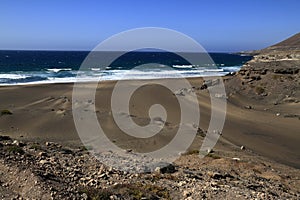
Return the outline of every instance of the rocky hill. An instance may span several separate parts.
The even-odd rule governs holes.
[[[257,51],[258,55],[254,57],[255,61],[265,62],[276,61],[299,61],[300,59],[300,33],[298,33],[283,41],[271,46],[261,50]]]
[[[250,55],[254,56],[260,54],[266,54],[271,53],[271,54],[275,52],[277,53],[282,52],[283,54],[284,50],[286,52],[299,51],[300,49],[300,33],[298,33],[278,43],[266,48],[258,50],[243,51],[238,53],[239,54]]]
[[[300,78],[299,74],[300,70],[300,33],[299,33],[279,43],[256,52],[259,53],[253,57],[253,59],[246,63],[237,74],[234,75],[232,79],[228,80],[227,91],[232,94],[234,93],[238,93],[250,99],[255,99],[268,104],[295,103],[299,102],[300,98]]]
[[[298,33],[294,35],[285,40],[278,43],[262,50],[262,52],[273,51],[287,51],[300,50],[300,33]]]

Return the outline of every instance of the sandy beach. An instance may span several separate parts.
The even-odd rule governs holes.
[[[1,109],[11,111],[13,115],[4,115],[0,117],[1,135],[8,135],[14,138],[22,140],[41,141],[53,141],[58,143],[80,145],[81,143],[75,128],[72,113],[72,94],[73,84],[44,84],[40,85],[14,86],[0,87],[0,98]],[[300,168],[300,149],[299,145],[300,137],[299,132],[300,128],[299,119],[296,117],[290,118],[276,115],[278,111],[273,107],[267,105],[259,104],[255,100],[247,99],[241,95],[237,94],[228,94],[227,114],[224,128],[222,132],[221,140],[227,141],[238,146],[243,146],[257,154],[264,156],[273,160],[293,167]],[[171,140],[176,130],[176,126],[179,122],[180,112],[179,106],[175,95],[168,94],[166,88],[160,87],[156,85],[150,85],[143,88],[143,91],[137,92],[134,97],[132,103],[134,107],[131,111],[133,120],[138,124],[145,124],[149,123],[148,112],[149,107],[155,102],[158,102],[165,107],[168,113],[167,124],[164,130],[166,134],[158,135],[149,139],[137,141],[123,134],[121,130],[115,124],[110,113],[110,103],[111,93],[115,83],[114,81],[107,81],[99,84],[96,94],[96,113],[101,125],[106,131],[110,133],[109,138],[125,149],[140,149],[149,150],[163,146]],[[199,89],[203,82],[201,78],[188,79],[192,86],[192,90],[197,94],[201,116],[199,127],[204,130],[207,130],[211,114],[209,91]],[[289,113],[297,106],[296,102],[280,106],[281,113]],[[137,81],[127,81],[127,85],[134,84],[138,84]],[[247,105],[252,105],[251,109],[246,108]],[[196,144],[194,148],[198,148],[200,144]],[[137,142],[141,146],[136,146]]]

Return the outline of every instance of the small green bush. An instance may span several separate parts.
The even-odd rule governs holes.
[[[259,86],[258,85],[255,89],[257,94],[259,94],[259,95],[263,93],[264,93],[265,90],[263,90],[265,89]]]
[[[272,79],[277,80],[281,78],[281,75],[275,74],[273,76],[272,74]]]
[[[11,111],[7,110],[1,110],[1,116],[4,115],[12,115],[13,113]]]
[[[21,147],[13,145],[14,146],[8,146],[7,151],[10,153],[12,153],[17,154],[15,153],[20,154],[24,154],[24,151]]]
[[[29,148],[29,149],[40,150],[42,149],[40,145],[38,144],[32,144]]]
[[[87,187],[86,188],[82,188],[78,191],[80,192],[78,193],[85,194],[87,195],[89,200],[110,200],[110,196],[113,195],[113,192],[108,189],[99,189]]]
[[[183,154],[186,155],[190,155],[195,154],[199,154],[199,150],[189,150],[185,153]]]
[[[208,154],[207,156],[212,158],[215,159],[219,159],[222,158],[218,155],[212,154]]]
[[[110,199],[110,195],[114,194],[118,196],[122,196],[125,199],[167,199],[165,200],[171,199],[168,191],[164,188],[159,187],[155,185],[143,184],[139,183],[135,183],[133,184],[122,184],[111,187],[106,189],[84,188],[80,189],[79,192],[81,193],[85,193],[88,197],[88,199]]]

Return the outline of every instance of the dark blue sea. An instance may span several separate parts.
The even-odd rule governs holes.
[[[91,53],[87,51],[12,51],[0,50],[0,85],[17,85],[39,83],[57,83],[81,81],[90,81],[97,80],[101,75],[101,80],[141,79],[166,78],[172,78],[180,76],[187,77],[216,76],[223,76],[232,72],[238,71],[243,64],[252,58],[249,56],[242,56],[237,54],[223,53],[209,53],[214,63],[200,62],[192,65],[183,58],[174,53],[166,52],[150,52],[146,51],[136,52],[130,52],[126,53],[112,62],[109,66],[102,67],[100,62],[97,64],[89,66],[83,70],[78,71],[84,59]],[[112,56],[113,52],[102,52],[102,56]]]

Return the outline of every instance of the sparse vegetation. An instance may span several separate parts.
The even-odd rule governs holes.
[[[219,159],[222,158],[218,155],[214,154],[208,154],[207,156],[212,158],[215,159]]]
[[[277,80],[281,78],[281,75],[275,74],[273,76],[272,74],[272,79]]]
[[[259,95],[263,93],[264,93],[265,90],[263,90],[265,89],[260,86],[257,86],[255,89],[256,93]]]
[[[13,145],[11,146],[7,146],[7,150],[9,153],[20,154],[24,154],[24,151],[21,147]]]
[[[267,86],[268,83],[267,82],[263,82],[259,85],[263,86]]]
[[[185,155],[198,154],[199,154],[199,150],[188,150],[185,154]]]
[[[1,110],[1,116],[6,115],[12,115],[13,113],[11,111],[7,110]]]
[[[88,151],[93,150],[93,146],[85,146],[85,149]]]
[[[85,146],[81,146],[79,147],[80,151],[88,151],[88,150]]]
[[[170,199],[170,196],[168,191],[164,188],[159,187],[154,185],[137,183],[135,184],[122,184],[116,185],[110,188],[106,189],[85,188],[81,189],[80,193],[85,193],[88,197],[88,199],[93,200],[99,199],[100,200],[109,200],[112,195],[118,196],[123,198],[126,199],[144,199],[142,198],[149,199]]]
[[[40,144],[33,144],[28,148],[36,150],[41,150],[41,148]]]
[[[80,191],[81,194],[86,194],[88,198],[88,200],[109,200],[111,195],[113,194],[112,191],[111,191],[107,189],[98,189],[90,187],[85,187],[87,188],[82,188]]]
[[[198,150],[189,150],[183,155],[189,155],[198,154],[201,152]],[[207,156],[214,159],[220,159],[221,157],[220,156],[213,153],[210,153],[205,156]],[[203,155],[205,155],[204,153]]]

